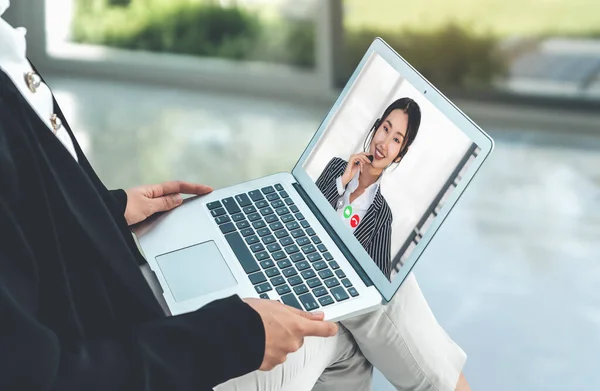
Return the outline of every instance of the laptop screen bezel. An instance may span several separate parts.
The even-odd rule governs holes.
[[[408,275],[443,222],[480,167],[490,154],[494,147],[493,140],[406,61],[380,38],[376,38],[372,43],[336,101],[314,135],[292,171],[293,175],[337,234],[379,291],[386,302],[390,300]],[[394,68],[411,84],[419,91],[439,110],[474,142],[480,148],[480,152],[442,208],[436,218],[397,274],[391,283],[371,258],[353,234],[344,224],[337,213],[322,194],[305,170],[304,165],[322,136],[336,116],[345,99],[352,90],[358,77],[369,60],[373,55],[378,55]]]

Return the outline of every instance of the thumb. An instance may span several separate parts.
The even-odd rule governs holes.
[[[178,206],[183,202],[182,198],[180,194],[172,194],[152,199],[154,206],[155,212],[159,212],[168,211]]]

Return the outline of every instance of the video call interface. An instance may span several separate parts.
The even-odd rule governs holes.
[[[475,143],[381,57],[373,55],[359,74],[349,93],[321,136],[304,167],[345,226],[351,231],[385,276],[391,281],[423,237],[479,151]]]

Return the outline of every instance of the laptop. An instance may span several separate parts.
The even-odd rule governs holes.
[[[193,311],[212,301],[233,295],[275,300],[306,311],[323,311],[327,320],[341,320],[371,311],[390,301],[464,191],[493,149],[493,140],[381,39],[377,38],[372,43],[337,100],[310,141],[291,172],[278,173],[217,190],[207,195],[186,199],[180,207],[152,219],[136,230],[139,245],[160,286],[168,310],[174,315]],[[363,179],[368,186],[362,193],[355,190]],[[375,179],[364,173],[379,172],[383,173]],[[410,148],[403,150],[411,138]]]

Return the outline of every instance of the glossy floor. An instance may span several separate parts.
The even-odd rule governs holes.
[[[600,347],[600,121],[598,137],[551,133],[529,129],[492,127],[488,129],[497,142],[497,149],[426,252],[415,271],[421,286],[439,321],[470,356],[464,370],[474,390],[583,391],[600,389],[599,353]],[[321,106],[308,107],[286,103],[211,93],[205,94],[143,86],[53,78],[50,83],[98,172],[109,187],[124,187],[178,178],[220,187],[274,172],[290,170],[328,108]],[[383,381],[375,380],[375,391],[387,389]]]

